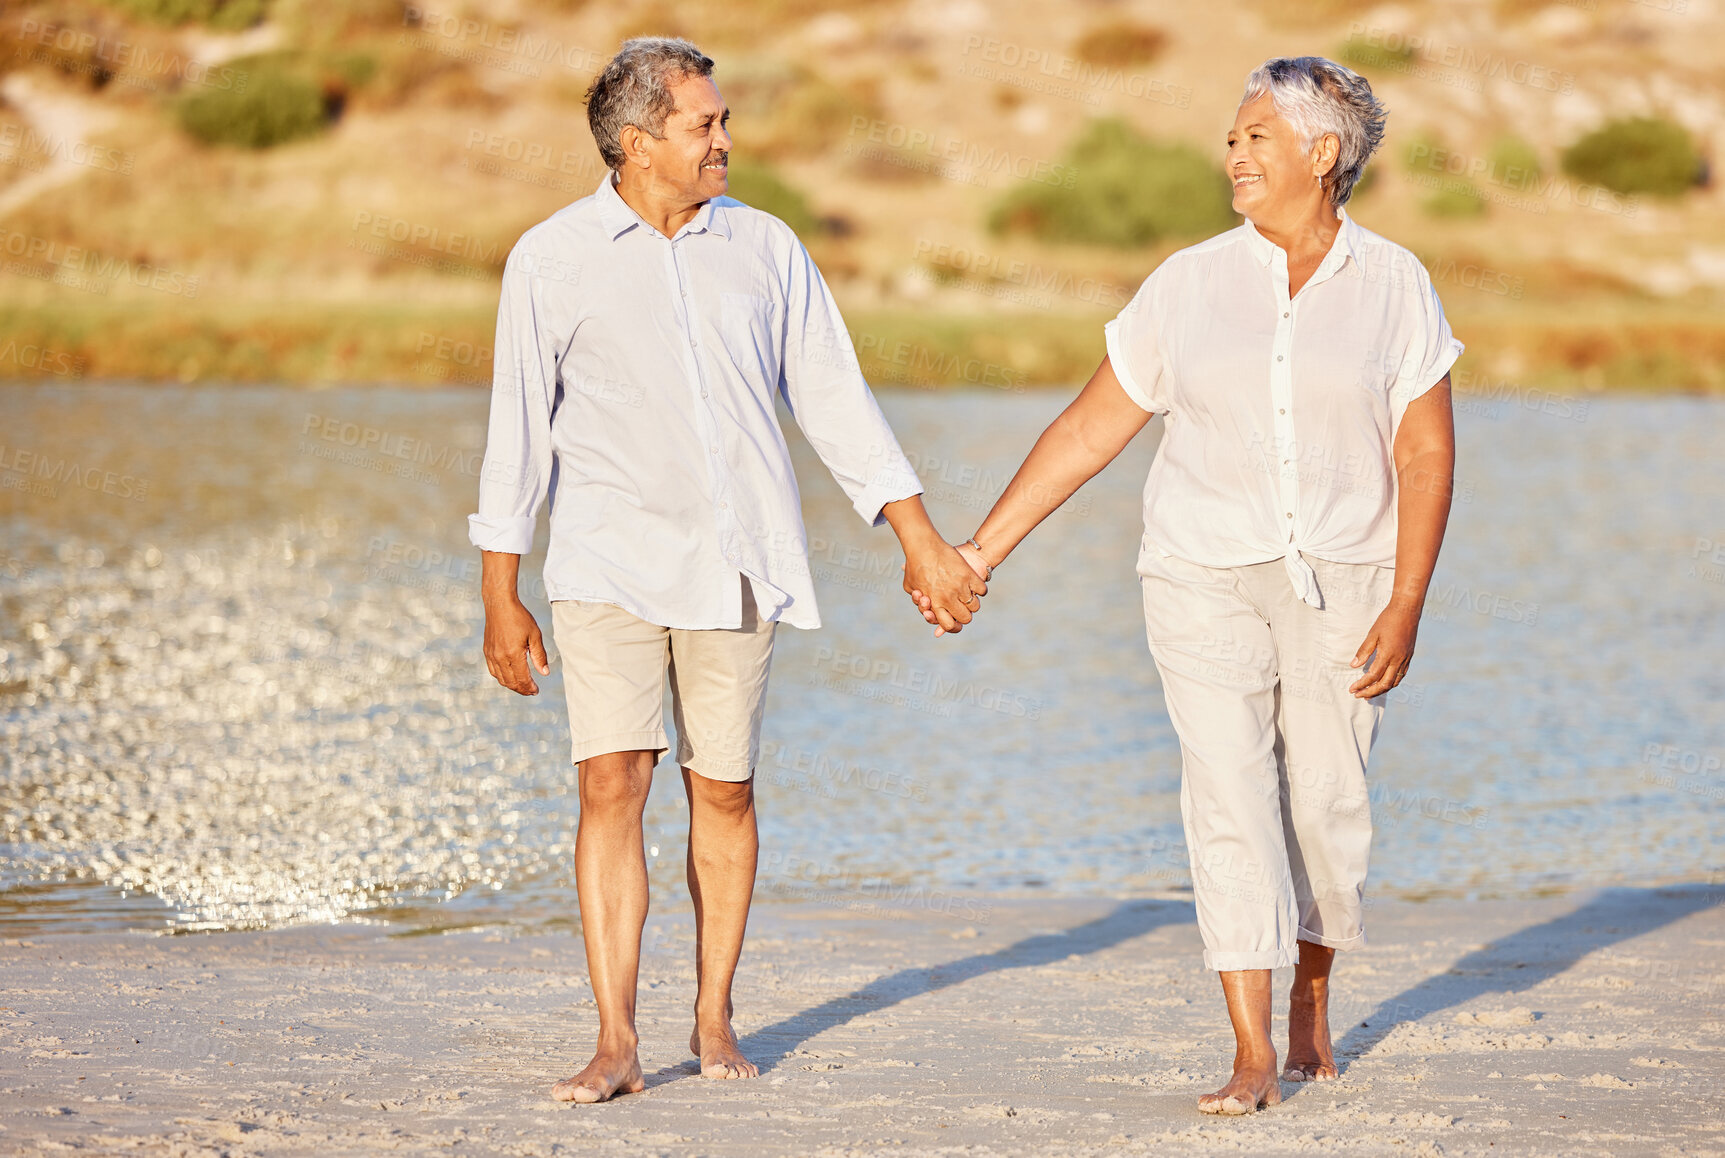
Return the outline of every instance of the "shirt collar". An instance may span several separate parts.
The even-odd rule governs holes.
[[[616,188],[617,174],[614,170],[608,170],[595,193],[600,221],[608,237],[613,240],[633,228],[646,226],[645,222],[621,197]],[[731,229],[719,197],[705,202],[693,219],[683,229],[684,233],[711,232],[728,240],[731,236]]]
[[[1346,259],[1353,258],[1356,267],[1359,263],[1358,247],[1360,228],[1341,206],[1336,211],[1341,223],[1338,233],[1329,252],[1318,269],[1323,272],[1331,272],[1339,268]],[[1249,250],[1261,266],[1269,267],[1279,247],[1262,235],[1248,217],[1245,222]]]

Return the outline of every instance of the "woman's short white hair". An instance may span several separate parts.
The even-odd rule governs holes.
[[[1247,77],[1242,105],[1267,95],[1278,113],[1302,135],[1302,148],[1309,149],[1325,134],[1334,134],[1340,142],[1336,162],[1323,180],[1332,205],[1339,207],[1347,202],[1368,161],[1383,142],[1387,109],[1373,94],[1369,82],[1358,74],[1324,57],[1271,58]]]

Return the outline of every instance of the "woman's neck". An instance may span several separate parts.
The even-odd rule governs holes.
[[[1291,261],[1314,258],[1320,260],[1330,250],[1341,227],[1341,219],[1335,208],[1325,200],[1298,212],[1277,217],[1269,221],[1252,220],[1253,227],[1269,241],[1285,251]]]

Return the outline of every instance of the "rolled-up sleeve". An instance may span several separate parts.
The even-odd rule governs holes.
[[[864,379],[852,344],[835,301],[806,248],[793,239],[787,283],[785,354],[780,384],[781,395],[810,444],[865,521],[874,526],[884,521],[883,506],[922,493],[922,486]]]
[[[1139,407],[1153,414],[1166,412],[1169,408],[1160,398],[1164,361],[1155,301],[1157,296],[1157,273],[1152,273],[1121,313],[1104,326],[1106,349],[1113,370],[1124,391]]]
[[[491,405],[486,449],[480,478],[478,511],[469,517],[469,542],[483,550],[525,555],[533,548],[538,511],[548,494],[553,472],[551,417],[556,388],[556,365],[545,328],[539,325],[532,282],[522,255],[531,235],[516,245],[505,266],[496,327]]]
[[[1405,309],[1407,336],[1390,396],[1393,417],[1398,422],[1409,404],[1435,386],[1450,370],[1464,349],[1463,344],[1454,337],[1434,285],[1423,265],[1408,258],[1407,299]]]

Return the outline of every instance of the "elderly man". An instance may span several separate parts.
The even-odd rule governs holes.
[[[795,478],[773,405],[779,395],[866,523],[890,522],[906,554],[906,587],[933,593],[941,629],[961,630],[987,589],[924,513],[918,481],[864,382],[837,308],[807,252],[784,223],[725,196],[731,138],[711,59],[681,39],[628,40],[589,91],[588,120],[609,172],[596,191],[526,232],[510,255],[502,280],[488,446],[470,540],[482,550],[486,664],[502,685],[526,696],[539,690],[528,667],[549,673],[540,630],[516,594],[519,559],[532,548],[537,510],[550,497],[550,543],[544,576],[563,665],[581,810],[576,852],[577,893],[599,1024],[598,1049],[587,1066],[551,1089],[559,1101],[595,1102],[643,1088],[634,1015],[640,941],[649,902],[641,820],[655,765],[668,750],[661,699],[669,675],[690,824],[686,873],[696,916],[697,989],[691,1045],[707,1078],[755,1077],[732,1029],[732,989],[754,883],[758,847],[752,782],[775,626],[819,627]]]

